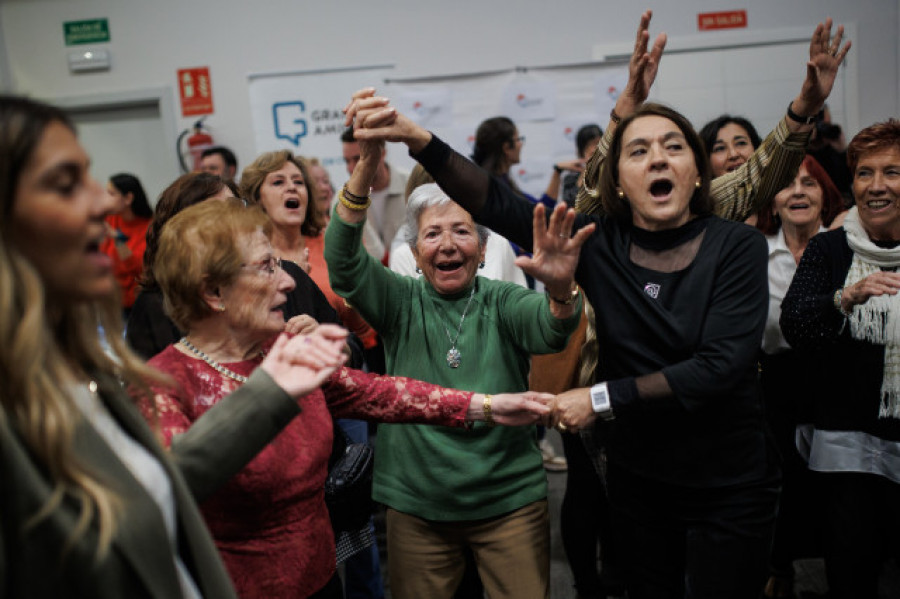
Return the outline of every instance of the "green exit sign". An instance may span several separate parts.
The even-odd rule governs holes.
[[[72,21],[63,23],[64,28],[65,42],[67,46],[91,43],[110,42],[110,37],[109,28],[107,19],[91,19],[93,20]]]

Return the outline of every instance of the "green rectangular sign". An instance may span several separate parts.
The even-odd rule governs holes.
[[[66,46],[92,43],[109,42],[110,37],[108,21],[106,18],[77,21],[63,22],[64,29],[65,41]]]

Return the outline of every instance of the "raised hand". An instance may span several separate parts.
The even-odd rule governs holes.
[[[360,141],[399,142],[405,143],[413,152],[421,151],[431,139],[432,134],[389,106],[388,98],[376,97],[374,88],[365,88],[354,93],[349,104],[344,109],[346,125],[353,124],[355,138]]]
[[[667,40],[666,33],[660,33],[655,40],[652,48],[648,52],[649,36],[649,26],[653,11],[647,10],[641,15],[632,56],[629,61],[629,77],[624,90],[617,100],[616,107],[616,112],[618,116],[623,118],[628,116],[646,100],[657,75],[659,65]]]
[[[507,426],[521,426],[534,424],[540,422],[550,414],[550,405],[555,397],[551,394],[528,391],[528,392],[491,395],[492,416],[494,423]],[[473,398],[473,404],[479,408],[483,405],[483,395],[477,394]]]
[[[346,341],[347,331],[341,327],[329,324],[324,324],[317,327],[313,334],[292,336],[285,334],[280,335],[260,365],[285,392],[292,397],[298,398],[317,388],[338,368],[346,362],[346,356],[343,352],[343,347]]]
[[[543,283],[552,297],[566,297],[571,290],[582,245],[596,229],[596,225],[592,223],[583,227],[572,236],[572,231],[576,211],[567,208],[564,203],[559,203],[553,211],[548,222],[545,216],[545,208],[541,203],[535,206],[533,218],[533,257],[521,256],[514,262],[525,272]]]
[[[800,94],[792,104],[792,110],[802,116],[812,116],[822,109],[827,98],[831,93],[838,70],[851,46],[849,39],[842,47],[843,31],[843,26],[838,26],[833,37],[831,36],[832,19],[828,18],[825,23],[818,24],[811,38],[809,51],[810,58],[806,65],[806,77],[803,83]]]

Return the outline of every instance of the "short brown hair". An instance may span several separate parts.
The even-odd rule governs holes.
[[[160,194],[153,217],[146,234],[146,247],[143,258],[143,272],[141,278],[141,289],[146,290],[158,288],[153,269],[161,232],[165,224],[176,214],[188,207],[217,195],[227,186],[236,197],[240,194],[232,181],[225,181],[216,175],[203,172],[194,172],[181,175]]]
[[[170,219],[161,232],[154,268],[157,281],[163,293],[166,312],[180,329],[189,331],[193,323],[214,313],[203,298],[203,288],[225,287],[233,283],[240,271],[244,258],[241,245],[244,237],[260,229],[271,239],[272,222],[257,205],[245,206],[240,199],[229,199],[223,202],[202,202],[186,208]]]
[[[867,154],[892,148],[900,151],[900,120],[893,118],[886,121],[874,124],[862,130],[854,136],[847,148],[847,160],[851,174],[855,179],[855,172],[860,158]]]
[[[680,129],[693,153],[695,163],[702,185],[695,190],[690,201],[690,213],[697,215],[713,214],[714,202],[709,193],[711,177],[711,168],[701,139],[686,117],[673,109],[660,104],[648,103],[643,105],[634,113],[624,119],[615,129],[605,164],[600,175],[598,186],[602,206],[608,215],[630,222],[632,218],[632,211],[627,198],[619,198],[617,191],[619,184],[618,163],[622,148],[622,138],[629,125],[639,118],[647,116],[659,116],[670,120]]]
[[[325,226],[322,216],[316,207],[318,193],[307,168],[306,160],[301,156],[296,156],[289,150],[280,150],[261,154],[248,166],[243,170],[240,183],[241,197],[252,203],[260,204],[260,189],[266,178],[271,173],[277,171],[290,162],[299,168],[303,177],[308,199],[304,221],[301,227],[301,233],[306,236],[315,237],[321,233]]]

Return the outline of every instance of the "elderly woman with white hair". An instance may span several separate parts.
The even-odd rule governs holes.
[[[369,200],[367,196],[381,147],[363,142],[363,156],[343,190],[326,235],[326,257],[332,286],[378,331],[384,341],[388,373],[466,389],[475,388],[490,393],[526,390],[530,355],[561,351],[578,324],[582,302],[573,281],[579,246],[591,232],[590,226],[574,236],[573,251],[553,253],[558,278],[545,278],[546,296],[517,285],[476,276],[484,259],[488,230],[476,225],[470,215],[433,184],[421,186],[411,194],[408,205],[409,244],[423,276],[418,279],[395,274],[367,254],[361,242]],[[549,533],[546,480],[534,427],[499,428],[478,424],[466,431],[434,426],[379,426],[373,497],[386,505],[389,573],[393,597],[451,598],[463,575],[465,547],[473,550],[480,574],[490,598],[543,598],[549,596]],[[518,264],[533,273],[534,261],[548,260],[540,247],[561,247],[570,236],[574,214],[559,208],[549,220],[535,217],[536,257],[519,259]]]

